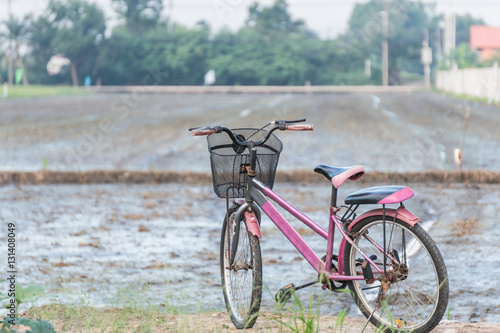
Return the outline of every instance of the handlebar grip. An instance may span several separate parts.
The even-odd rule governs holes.
[[[287,124],[285,127],[286,130],[303,131],[311,131],[314,129],[314,125],[312,124]]]
[[[192,131],[192,135],[195,136],[200,136],[207,135],[215,133],[220,133],[221,131],[221,127],[219,126],[204,126],[206,127],[192,128],[189,130]]]

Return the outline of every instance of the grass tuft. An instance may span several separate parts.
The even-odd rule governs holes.
[[[30,97],[53,96],[63,96],[82,95],[90,93],[81,87],[63,86],[34,85],[24,86],[15,85],[8,88],[8,98],[26,98]]]

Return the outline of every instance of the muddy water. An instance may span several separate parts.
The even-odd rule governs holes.
[[[35,283],[43,285],[48,293],[36,303],[60,302],[68,304],[89,304],[97,306],[114,306],[154,304],[167,308],[180,307],[187,309],[224,309],[218,265],[220,228],[225,205],[224,201],[215,197],[210,187],[190,187],[180,184],[154,185],[117,185],[4,186],[0,188],[1,203],[0,216],[2,221],[11,221],[17,224],[19,285],[29,285]],[[500,263],[497,255],[500,230],[497,226],[499,212],[500,186],[437,186],[412,185],[417,195],[407,202],[407,208],[427,221],[436,221],[430,231],[445,258],[450,278],[450,320],[500,322],[500,294],[495,277],[500,274]],[[298,284],[315,280],[315,273],[266,217],[263,221],[262,249],[264,264],[264,281],[270,292],[264,291],[263,310],[273,310],[272,293],[289,282]],[[328,222],[329,186],[320,184],[306,186],[290,184],[276,184],[275,190],[323,226]],[[315,288],[298,291],[299,298],[308,305],[312,290],[323,314],[334,314],[346,307],[351,317],[359,315],[349,295],[335,294]],[[326,241],[316,237],[298,224],[294,224],[314,250],[324,252]],[[352,183],[341,190],[341,195],[357,189]]]

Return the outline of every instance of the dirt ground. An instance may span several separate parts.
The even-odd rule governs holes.
[[[257,333],[258,332],[288,332],[301,327],[301,321],[296,321],[290,316],[285,314],[281,316],[275,313],[266,312],[262,312],[253,328],[244,330],[238,330],[234,327],[226,313],[220,312],[207,312],[202,314],[192,315],[183,314],[171,315],[165,315],[159,314],[155,316],[156,323],[148,331],[157,333],[166,332],[174,332],[178,333],[187,332],[216,332],[220,333],[239,332]],[[341,327],[337,317],[329,316],[320,316],[315,322],[314,326],[320,332],[353,333],[359,333],[363,331],[367,333],[373,333],[377,331],[370,323],[365,328],[366,320],[359,318],[345,318]],[[450,321],[444,320],[431,332],[436,333],[494,333],[500,331],[500,324],[490,323],[463,323],[455,321]],[[51,323],[57,332],[93,332],[99,330],[87,330],[69,325],[62,320],[52,320]],[[134,318],[127,318],[127,329],[130,330],[143,324],[143,319],[139,317]],[[16,327],[20,332],[24,332],[29,328],[21,326]],[[114,315],[121,310],[113,310]],[[26,314],[21,317],[27,317]]]
[[[199,316],[188,322],[197,323],[191,327],[195,330],[199,329],[204,332],[233,332],[237,331],[227,317],[227,313],[216,313]],[[465,323],[446,321],[439,324],[432,332],[435,333],[492,333],[500,331],[500,324],[483,323],[479,324]],[[278,331],[278,325],[270,314],[268,318],[259,318],[253,329],[245,330],[245,332],[274,332]],[[359,318],[346,318],[343,324],[342,328],[338,327],[337,332],[342,333],[360,333],[365,325],[366,321]],[[335,332],[335,327],[338,318],[330,316],[320,316],[319,332]],[[368,333],[375,332],[374,327],[369,325],[364,332]],[[285,318],[284,322],[287,322]]]
[[[219,270],[219,245],[221,224],[226,203],[214,195],[210,185],[200,186],[174,184],[14,185],[0,186],[0,220],[16,222],[18,236],[19,285],[42,284],[46,289],[46,295],[23,309],[53,302],[78,306],[82,301],[96,307],[125,306],[132,304],[169,304],[182,313],[195,310],[224,312]],[[445,259],[450,280],[450,300],[446,318],[463,322],[500,322],[500,291],[491,276],[500,275],[498,260],[493,254],[497,252],[500,231],[497,227],[499,213],[500,185],[408,184],[417,195],[406,202],[406,207],[422,219],[423,223],[434,223],[429,232],[437,244]],[[303,284],[316,278],[308,264],[286,240],[267,217],[262,222],[262,249],[265,284],[269,290],[263,293],[262,311],[273,311],[274,292],[288,283]],[[303,184],[277,183],[274,190],[325,228],[327,223],[330,186],[325,183]],[[349,294],[324,291],[315,286],[298,291],[298,298],[307,303],[313,291],[317,300],[313,305],[323,315],[335,315],[346,308],[348,317],[360,317],[359,313]],[[291,222],[312,248],[320,253],[325,251],[325,241],[300,224]],[[359,188],[357,183],[348,183],[339,190],[340,197]],[[464,274],[487,271],[491,274],[476,274],[473,279],[465,279]],[[373,206],[361,208],[366,212]]]
[[[233,332],[237,331],[229,320],[226,313],[214,313],[212,314],[206,314],[189,319],[190,326],[185,331],[198,330],[205,332]],[[500,324],[483,323],[479,324],[463,323],[450,321],[446,321],[439,324],[432,332],[435,333],[491,333],[500,331]],[[254,328],[244,331],[249,333],[254,332],[276,332],[279,330],[276,315],[266,314],[259,318]],[[346,318],[343,324],[342,328],[338,327],[336,332],[343,333],[360,333],[367,322],[359,318]],[[335,328],[337,323],[337,318],[330,316],[320,316],[319,332],[335,332]],[[367,333],[375,332],[373,326],[368,325],[365,331]],[[286,316],[282,322],[288,323]],[[178,319],[173,319],[182,323],[182,318]],[[284,329],[285,333],[288,330]]]
[[[500,141],[500,112],[498,108],[427,93],[399,94],[296,94],[151,94],[147,95],[115,94],[98,94],[75,97],[52,97],[0,101],[0,170],[88,170],[103,169],[208,171],[209,163],[205,138],[192,137],[187,129],[194,126],[211,125],[224,125],[228,127],[259,127],[275,119],[307,118],[309,122],[315,124],[315,132],[277,133],[285,146],[279,163],[282,169],[311,169],[318,164],[343,165],[362,164],[369,170],[402,172],[411,171],[454,169],[453,150],[461,147],[465,125],[467,129],[463,149],[464,168],[495,170],[500,164],[498,145]],[[470,106],[470,120],[465,123],[465,111]]]
[[[37,98],[0,101],[0,171],[64,170],[184,171],[207,174],[210,168],[205,138],[191,137],[186,128],[209,124],[233,127],[258,127],[272,120],[305,117],[316,126],[314,132],[277,133],[284,144],[278,171],[312,170],[316,164],[344,165],[363,164],[367,171],[392,172],[454,171],[453,150],[461,146],[466,126],[463,148],[464,168],[497,171],[500,164],[500,109],[447,97],[436,94],[418,93],[414,94],[222,95],[155,95],[99,94],[80,97]],[[200,308],[205,313],[200,320],[185,315],[168,319],[176,325],[187,322],[201,332],[234,331],[224,311],[218,268],[218,245],[224,202],[215,197],[210,184],[192,186],[185,183],[152,184],[25,185],[7,182],[0,186],[0,220],[15,222],[18,227],[20,280],[21,285],[42,284],[46,289],[47,295],[27,306],[39,306],[52,302],[75,304],[83,300],[96,307],[132,303],[176,304],[181,310]],[[430,232],[444,255],[450,278],[450,322],[444,321],[435,332],[498,332],[500,319],[500,290],[492,276],[500,275],[498,248],[499,184],[407,184],[418,193],[406,206],[424,221],[434,223]],[[262,245],[265,281],[273,292],[289,282],[309,282],[314,276],[302,273],[310,269],[292,246],[288,246],[269,220],[264,220]],[[295,184],[278,182],[274,189],[313,219],[324,222],[328,218],[329,185],[321,182]],[[322,315],[331,315],[347,308],[349,319],[343,325],[358,333],[363,322],[349,295],[328,294],[322,305]],[[299,231],[314,249],[322,250],[325,246],[299,225]],[[255,331],[272,331],[274,326],[261,317]],[[272,295],[265,294],[262,311],[272,312]],[[360,188],[360,182],[342,187],[341,196]],[[326,329],[336,323],[334,317],[325,320]],[[470,118],[466,125],[464,114],[469,106]],[[309,291],[298,296],[308,300]]]

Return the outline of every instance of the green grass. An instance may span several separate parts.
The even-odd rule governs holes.
[[[311,294],[307,308],[297,296],[294,291],[292,292],[293,306],[294,309],[288,308],[285,312],[286,316],[283,316],[283,310],[286,305],[275,301],[275,306],[278,311],[278,318],[274,319],[279,325],[279,332],[287,331],[297,333],[313,333],[319,331],[319,311],[320,305],[319,303],[315,311],[313,311],[314,291]]]
[[[446,96],[449,97],[460,99],[465,101],[474,102],[485,104],[489,105],[498,106],[500,107],[500,103],[496,103],[493,101],[490,103],[488,103],[488,98],[484,97],[480,97],[463,94],[457,94],[450,92],[446,92],[442,90],[433,87],[432,91]]]
[[[122,332],[126,331],[143,332],[152,332],[173,330],[177,330],[182,327],[183,323],[175,318],[171,315],[159,312],[157,308],[147,308],[141,309],[132,307],[118,308],[96,308],[88,306],[67,306],[59,304],[50,304],[40,307],[32,308],[25,314],[34,319],[44,319],[54,324],[59,330],[64,331],[82,330],[89,332]]]
[[[111,297],[109,306],[101,308],[91,307],[91,297],[95,290],[80,290],[73,301],[63,301],[63,303],[54,303],[32,308],[22,314],[22,318],[30,318],[31,322],[44,321],[50,322],[57,331],[106,332],[200,332],[204,331],[194,320],[201,312],[200,307],[190,307],[176,306],[178,299],[173,293],[168,293],[163,302],[155,303],[141,296],[143,289],[149,286],[137,288],[128,286],[117,290],[115,295]],[[212,312],[206,312],[204,316],[210,318]],[[118,308],[113,302],[121,304]]]
[[[30,85],[28,86],[10,86],[8,89],[8,98],[25,98],[30,97],[53,96],[67,96],[88,94],[89,92],[82,87],[62,86],[35,85]],[[3,86],[0,85],[0,97],[1,97],[3,93]],[[1,102],[2,98],[0,98]]]
[[[145,288],[151,288],[147,285],[124,286],[108,296],[109,305],[104,307],[92,307],[91,297],[100,290],[81,290],[75,293],[69,290],[62,293],[76,296],[56,303],[33,307],[21,314],[19,324],[34,327],[33,332],[54,332],[48,328],[52,327],[58,332],[169,332],[182,333],[221,332],[231,332],[235,331],[227,313],[220,309],[208,310],[200,305],[185,306],[186,295],[165,285],[166,296],[160,301],[153,301],[143,296]],[[294,292],[288,305],[276,302],[274,311],[261,312],[256,329],[249,331],[312,333],[320,332],[327,327],[336,333],[353,332],[353,324],[345,325],[347,310],[340,311],[337,318],[329,316],[320,317],[320,308],[324,298],[333,296],[329,293],[318,295],[313,289],[307,301],[302,302]],[[19,304],[45,295],[41,286],[33,285],[21,289]],[[0,319],[0,331],[16,333],[27,329],[22,326],[3,327]],[[374,333],[373,328],[364,331]],[[320,321],[324,327],[320,328]],[[358,320],[356,325],[361,326]],[[43,326],[44,330],[37,328]]]

